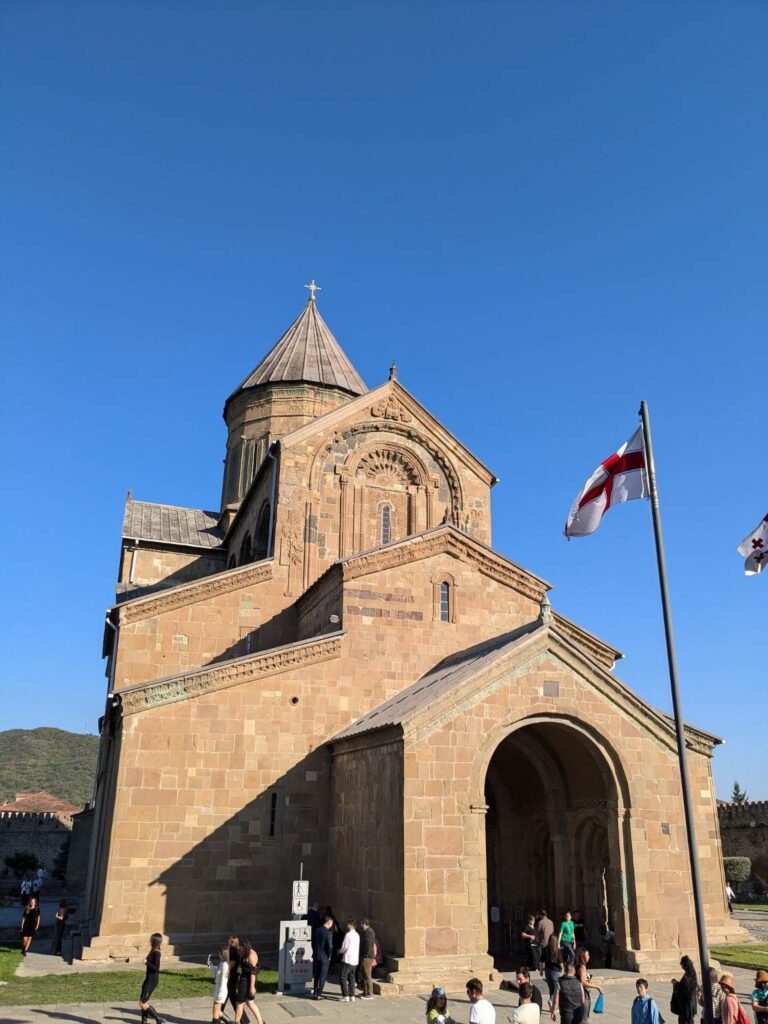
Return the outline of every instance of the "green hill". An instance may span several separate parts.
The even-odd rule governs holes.
[[[0,799],[11,800],[17,792],[31,792],[43,790],[75,804],[83,804],[92,798],[93,782],[96,769],[99,740],[98,735],[78,734],[54,728],[43,727],[30,730],[16,729],[0,731]]]

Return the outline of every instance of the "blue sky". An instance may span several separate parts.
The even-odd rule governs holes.
[[[553,606],[627,652],[617,673],[653,705],[670,706],[648,503],[634,502],[608,514],[596,536],[567,543],[560,532],[570,503],[595,466],[634,431],[640,398],[651,406],[686,718],[726,739],[715,758],[718,794],[726,797],[736,777],[753,798],[768,798],[765,758],[754,724],[765,715],[767,578],[744,578],[736,545],[768,510],[764,460],[768,228],[767,7],[761,2],[490,3],[104,2],[10,0],[0,6],[0,333],[4,350],[2,620],[5,632],[0,727],[51,725],[94,731],[106,688],[100,651],[103,612],[112,599],[124,496],[216,509],[224,448],[223,401],[299,312],[312,276],[322,285],[318,307],[370,387],[382,381],[395,358],[402,383],[501,477],[494,493],[494,546],[554,584]]]

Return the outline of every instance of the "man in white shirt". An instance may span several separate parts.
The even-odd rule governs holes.
[[[469,1024],[495,1024],[496,1017],[494,1007],[483,995],[483,982],[476,978],[472,978],[467,982],[466,989],[470,1003]]]
[[[508,1019],[514,1024],[540,1024],[540,1006],[533,1002],[533,985],[529,982],[523,982],[519,987],[519,1006],[515,1008],[512,1015]]]
[[[343,1001],[355,1001],[355,980],[356,970],[359,963],[360,935],[356,930],[355,921],[349,918],[346,927],[346,931],[340,951],[341,959],[341,968],[340,981]]]

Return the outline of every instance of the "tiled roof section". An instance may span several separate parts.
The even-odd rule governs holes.
[[[315,302],[310,300],[305,308],[272,349],[234,392],[258,385],[279,382],[312,382],[340,388],[356,395],[365,394],[368,389],[347,357],[317,310]]]
[[[129,498],[126,503],[122,534],[123,538],[201,548],[219,548],[223,543],[224,535],[218,524],[219,517],[217,513],[202,510],[138,501]]]
[[[401,725],[415,713],[433,704],[452,689],[483,670],[523,641],[527,637],[542,627],[541,622],[537,620],[519,628],[464,650],[445,659],[409,687],[396,696],[385,702],[349,726],[334,738],[333,742],[384,727]]]
[[[0,812],[55,813],[66,815],[72,815],[83,809],[45,791],[39,791],[34,793],[17,793],[14,801],[0,805]]]

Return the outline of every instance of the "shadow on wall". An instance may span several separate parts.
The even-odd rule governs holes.
[[[198,951],[201,946],[215,950],[231,933],[252,941],[268,963],[277,947],[279,920],[291,918],[291,882],[298,877],[303,863],[303,877],[310,882],[310,902],[331,903],[327,888],[330,753],[323,745],[302,760],[156,878],[152,884],[165,887],[165,920],[150,926],[159,928],[179,950]],[[215,795],[201,792],[202,799],[195,807],[199,823],[216,816]]]
[[[225,552],[217,553],[207,552],[158,581],[150,584],[118,582],[116,586],[116,596],[118,603],[143,597],[204,578],[226,569],[226,559]]]

